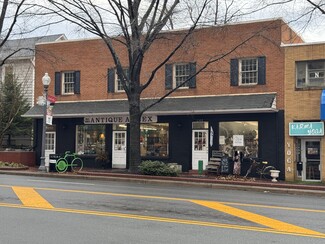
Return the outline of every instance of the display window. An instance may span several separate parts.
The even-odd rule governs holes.
[[[144,157],[168,157],[168,153],[169,129],[169,124],[167,123],[150,123],[148,124],[141,124],[140,128],[141,130],[140,144],[141,152],[141,156]]]
[[[233,121],[229,122],[219,122],[219,150],[231,157],[234,156],[234,151],[241,151],[244,157],[258,157],[258,121]]]
[[[76,128],[76,152],[79,154],[91,155],[95,155],[101,152],[105,151],[105,125],[77,125]]]

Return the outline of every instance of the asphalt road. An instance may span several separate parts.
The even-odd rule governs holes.
[[[172,186],[90,180],[53,178],[7,175],[0,175],[0,243],[48,243],[176,243],[295,243],[325,243],[325,198],[317,196],[289,195],[267,192],[256,192],[201,188],[186,186]]]

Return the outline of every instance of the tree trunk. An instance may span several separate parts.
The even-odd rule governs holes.
[[[140,121],[141,117],[140,110],[140,96],[139,94],[135,94],[130,97],[129,103],[130,127],[130,135],[129,156],[129,172],[133,173],[137,173],[138,171],[138,166],[139,166],[141,162],[140,147]]]

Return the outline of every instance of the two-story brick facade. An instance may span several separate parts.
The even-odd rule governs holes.
[[[222,151],[232,158],[238,150],[245,157],[260,157],[284,172],[284,51],[280,44],[299,43],[303,41],[280,19],[270,20],[197,29],[177,53],[157,73],[153,82],[143,93],[141,99],[143,106],[147,105],[167,92],[184,79],[202,68],[209,60],[219,57],[217,61],[212,63],[184,86],[145,113],[141,127],[141,155],[143,159],[157,159],[181,164],[184,171],[198,169],[198,161],[202,160],[205,166],[208,162],[213,150]],[[47,130],[52,136],[56,153],[62,153],[67,150],[79,152],[88,167],[96,167],[95,156],[103,150],[109,153],[112,168],[128,168],[128,103],[115,72],[112,58],[102,40],[98,39],[89,39],[37,45],[36,64],[36,79],[35,94],[42,94],[41,78],[47,71],[52,79],[48,92],[58,98],[53,108],[53,126]],[[154,68],[168,55],[182,35],[182,31],[165,32],[153,45],[149,52],[145,55],[141,78],[145,80]],[[25,115],[36,119],[36,129],[37,153],[40,154],[42,111],[41,106],[36,106]],[[116,42],[115,46],[119,53],[125,52],[120,58],[127,70],[127,55],[120,43]],[[242,164],[242,173],[248,166]]]
[[[286,96],[285,103],[285,160],[286,180],[321,181],[325,181],[325,170],[324,129],[323,120],[325,120],[325,95],[324,91],[325,85],[325,43],[305,43],[307,44],[288,45],[284,45],[286,58],[285,65],[285,92]]]

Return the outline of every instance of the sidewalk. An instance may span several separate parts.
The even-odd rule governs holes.
[[[84,169],[78,173],[68,172],[64,173],[50,172],[41,172],[36,168],[31,167],[26,170],[12,170],[14,169],[6,170],[0,169],[0,174],[15,175],[37,176],[44,177],[54,177],[82,179],[90,179],[114,181],[122,181],[143,183],[150,184],[161,184],[190,186],[201,187],[224,189],[240,190],[249,191],[249,190],[275,193],[302,194],[308,194],[321,196],[325,197],[325,184],[307,183],[308,182],[298,184],[294,183],[280,181],[278,182],[271,182],[271,180],[249,179],[237,178],[239,179],[227,179],[227,177],[222,177],[199,175],[193,175],[183,174],[177,177],[151,176],[126,173],[121,170],[104,170]]]

